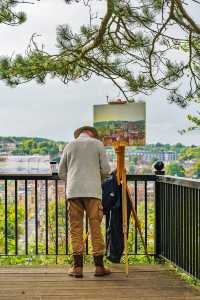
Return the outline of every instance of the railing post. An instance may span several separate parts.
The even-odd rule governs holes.
[[[161,263],[161,257],[160,259],[161,249],[161,186],[159,180],[158,182],[158,178],[156,178],[155,185],[155,258],[157,262]],[[153,166],[155,175],[163,175],[165,174],[164,167],[164,163],[161,161],[157,161]]]
[[[160,198],[160,184],[156,179],[155,184],[155,257],[156,261],[160,263],[161,262],[160,258],[161,250],[161,222],[160,217],[161,213]]]

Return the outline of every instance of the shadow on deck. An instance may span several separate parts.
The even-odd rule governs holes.
[[[93,269],[90,267],[85,267],[84,279],[75,279],[67,276],[67,267],[62,266],[34,267],[0,267],[0,300],[41,300],[45,299],[52,300],[76,299],[111,300],[122,299],[149,300],[167,300],[172,299],[187,300],[200,300],[200,289],[191,286],[180,278],[175,272],[168,270],[165,266],[157,265],[136,265],[128,267],[130,271],[128,278],[123,274],[123,265],[117,265],[112,268],[113,274],[110,276],[102,278],[95,278],[92,273]]]

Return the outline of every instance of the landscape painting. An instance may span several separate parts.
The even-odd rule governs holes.
[[[141,102],[139,103],[116,104],[96,105],[94,107],[94,126],[97,130],[99,134],[101,140],[105,146],[113,146],[117,142],[122,142],[129,146],[145,146],[146,134],[145,126],[146,122],[146,112],[145,103]]]

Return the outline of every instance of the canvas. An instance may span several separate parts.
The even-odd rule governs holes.
[[[127,146],[141,146],[145,145],[146,135],[146,110],[145,103],[140,102],[138,103],[116,104],[94,105],[94,126],[98,131],[101,140],[105,146],[112,146],[118,142],[122,142]]]

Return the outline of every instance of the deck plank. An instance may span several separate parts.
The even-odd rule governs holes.
[[[0,267],[0,300],[63,300],[68,299],[109,300],[127,299],[142,300],[200,300],[200,289],[190,286],[187,282],[183,280],[174,272],[161,265],[135,265],[129,267],[129,274],[128,279],[124,273],[124,266],[120,265],[113,265],[113,275],[107,277],[97,278],[93,276],[93,268],[89,267],[85,267],[84,278],[80,279],[75,279],[67,276],[67,266],[19,267]]]

